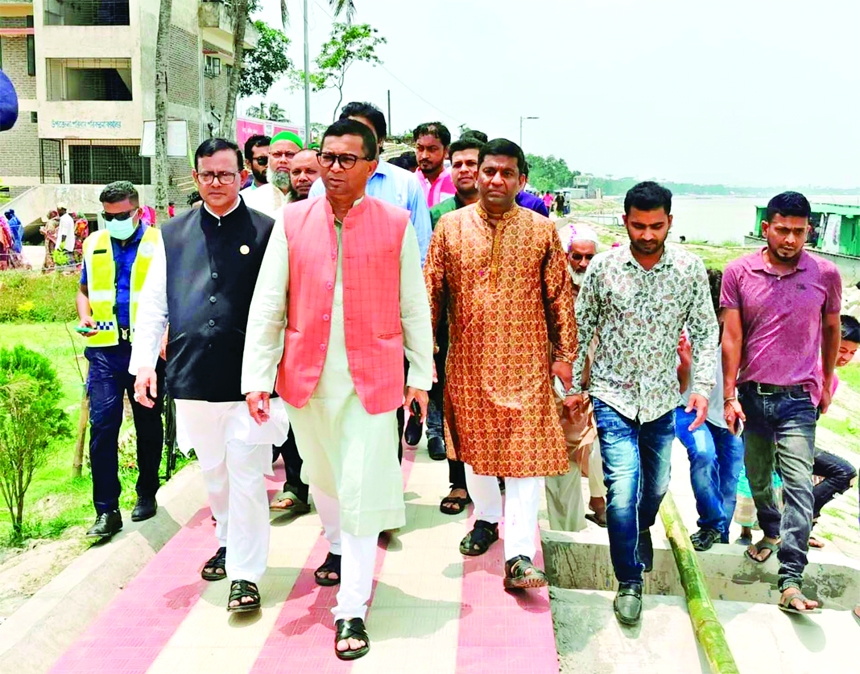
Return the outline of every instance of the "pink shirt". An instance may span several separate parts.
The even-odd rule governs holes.
[[[803,251],[796,269],[787,275],[779,276],[765,267],[762,249],[733,261],[726,268],[722,280],[721,307],[740,310],[743,329],[743,346],[737,383],[754,382],[785,386],[801,385],[808,391],[815,406],[820,402],[822,382],[818,367],[821,351],[822,315],[840,313],[842,284],[838,269],[832,262]]]
[[[442,201],[453,196],[456,192],[451,175],[450,169],[444,169],[441,174],[437,177],[436,181],[431,184],[429,180],[425,177],[419,168],[415,174],[426,196],[428,208],[432,208]]]
[[[552,195],[548,193],[543,196],[543,201],[547,208],[549,208],[552,203],[553,203],[554,199]]]

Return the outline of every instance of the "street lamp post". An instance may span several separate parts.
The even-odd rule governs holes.
[[[523,120],[536,120],[540,117],[532,116],[520,116],[519,133],[519,144],[522,149],[522,138]]]
[[[303,14],[304,42],[303,49],[304,71],[304,96],[305,118],[305,147],[309,146],[311,142],[310,100],[309,60],[308,27],[308,1],[304,0],[303,7]]]

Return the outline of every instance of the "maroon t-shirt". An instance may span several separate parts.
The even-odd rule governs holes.
[[[743,344],[738,383],[753,382],[785,386],[800,385],[810,392],[813,404],[817,406],[821,396],[822,382],[818,363],[821,355],[822,319],[825,314],[839,314],[841,307],[842,281],[837,267],[829,261],[802,250],[796,270],[781,276],[765,268],[763,249],[733,261],[725,268],[721,291],[721,307],[740,310],[743,329]]]

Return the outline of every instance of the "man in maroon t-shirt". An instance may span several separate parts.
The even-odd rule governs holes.
[[[791,612],[817,611],[818,602],[809,600],[801,593],[813,512],[812,470],[816,421],[830,406],[834,368],[840,342],[841,277],[834,263],[803,251],[809,230],[810,203],[798,192],[784,192],[770,200],[762,230],[768,246],[730,263],[724,272],[720,304],[725,309],[723,351],[725,418],[729,429],[738,431],[740,422],[745,423],[744,437],[746,470],[764,537],[746,551],[752,561],[762,564],[776,551],[779,561],[779,608]],[[770,475],[777,464],[784,482],[785,506],[782,518],[775,504]],[[820,357],[824,376],[817,370]]]

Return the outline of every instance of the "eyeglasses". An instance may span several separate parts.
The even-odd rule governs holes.
[[[234,183],[238,172],[221,172],[215,173],[207,171],[204,171],[197,174],[198,181],[203,184],[212,184],[216,177],[221,185],[229,185]]]
[[[589,254],[569,253],[569,257],[573,260],[577,261],[581,261],[583,258],[590,261],[596,256],[593,254]]]
[[[268,157],[272,159],[279,160],[285,158],[291,160],[298,153],[294,151],[286,151],[284,152],[271,152]]]
[[[104,221],[109,222],[114,220],[119,221],[124,221],[129,219],[139,210],[135,208],[128,211],[117,213],[109,213],[105,211],[102,212],[102,217]]]
[[[317,152],[318,163],[324,168],[331,168],[336,161],[343,170],[348,170],[354,167],[358,160],[365,160],[370,161],[370,158],[357,156],[352,154],[340,154]]]

